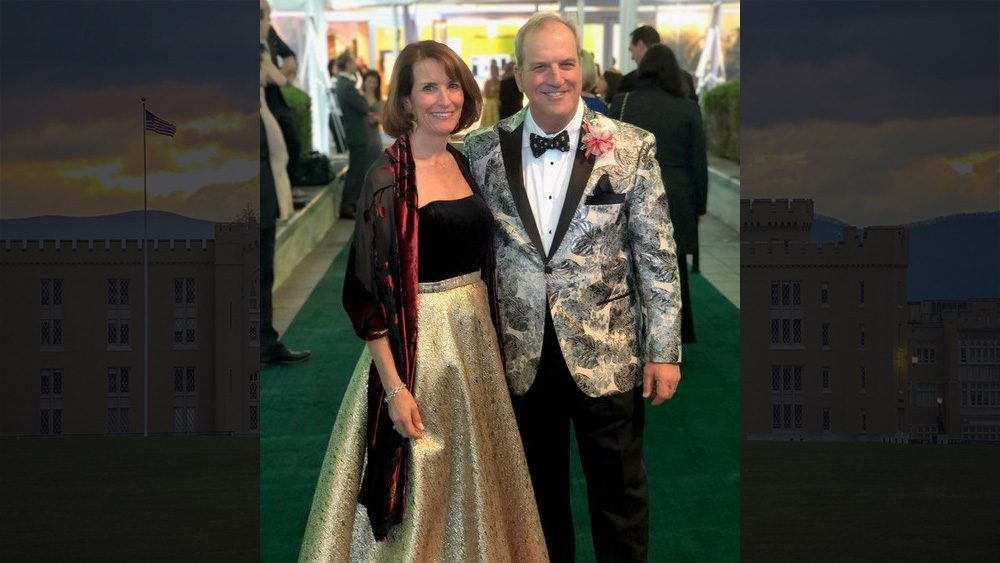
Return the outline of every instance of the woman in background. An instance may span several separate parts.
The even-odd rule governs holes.
[[[603,73],[603,77],[606,84],[605,89],[605,94],[603,98],[606,103],[610,105],[615,96],[617,95],[623,76],[620,72],[612,70],[608,70]]]
[[[599,72],[597,78],[597,83],[595,87],[594,91],[598,98],[603,101],[607,101],[607,95],[608,85],[603,73]]]
[[[342,401],[321,471],[299,561],[382,561],[543,562],[548,559],[520,437],[509,398],[491,307],[493,217],[477,186],[464,156],[447,143],[450,135],[473,124],[479,116],[480,92],[467,66],[449,47],[429,40],[404,47],[395,65],[383,116],[387,133],[398,138],[369,170],[362,193],[345,279],[343,302],[359,337],[368,342]]]
[[[494,124],[500,120],[499,104],[499,84],[500,78],[499,67],[494,59],[490,64],[490,76],[485,82],[483,86],[483,109],[479,127],[485,127]]]
[[[699,218],[706,213],[707,199],[707,158],[701,114],[697,103],[687,98],[687,93],[683,85],[679,66],[673,53],[666,45],[658,44],[650,47],[639,64],[637,84],[633,91],[615,96],[609,116],[638,126],[654,134],[657,144],[656,157],[668,198],[668,203],[677,249],[682,297],[682,341],[688,343],[696,340],[689,294],[686,255],[697,252],[697,229]]]
[[[362,87],[364,96],[369,105],[377,115],[381,115],[383,104],[381,97],[381,77],[378,71],[374,70],[369,70],[364,74]]]
[[[364,75],[362,85],[363,94],[375,117],[369,118],[368,135],[369,159],[365,167],[366,171],[381,155],[385,148],[383,142],[380,128],[384,104],[381,95],[381,76],[377,70],[369,70]]]

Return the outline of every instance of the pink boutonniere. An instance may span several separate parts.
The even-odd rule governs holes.
[[[592,154],[601,155],[613,149],[614,145],[612,137],[611,131],[605,130],[592,129],[588,123],[584,121],[583,126],[585,133],[581,141],[586,148],[585,157],[589,158]]]

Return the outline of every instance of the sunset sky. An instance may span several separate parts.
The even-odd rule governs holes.
[[[900,224],[960,212],[1000,210],[1000,2],[772,2],[745,3],[742,12],[742,197],[812,198],[817,212],[860,226]]]
[[[257,7],[247,2],[219,1],[178,2],[160,1],[79,1],[71,2],[3,0],[0,11],[0,219],[48,215],[94,216],[142,209],[142,135],[140,98],[147,97],[147,109],[178,127],[175,138],[147,133],[149,208],[213,221],[233,221],[247,205],[258,206],[258,90],[253,37]]]

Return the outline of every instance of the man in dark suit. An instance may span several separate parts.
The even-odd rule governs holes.
[[[308,351],[292,351],[280,342],[277,331],[273,328],[273,311],[272,296],[274,277],[274,260],[277,218],[279,211],[274,179],[270,163],[269,149],[263,119],[260,123],[260,208],[261,215],[260,234],[261,255],[260,260],[261,360],[264,363],[291,363],[305,360],[312,354]]]
[[[368,166],[369,140],[368,128],[370,120],[378,119],[367,101],[358,90],[356,81],[358,67],[353,55],[346,51],[337,57],[336,64],[339,72],[335,86],[335,94],[342,113],[342,122],[349,154],[349,166],[341,206],[341,217],[352,218],[356,215],[357,202]]]
[[[646,25],[637,28],[631,32],[630,37],[629,51],[632,59],[637,65],[641,62],[642,58],[651,46],[661,43],[660,35],[653,27]],[[684,69],[680,69],[681,81],[685,88],[685,98],[693,100],[697,105],[698,101],[693,76]],[[630,72],[623,77],[617,93],[623,93],[631,91],[635,88],[638,78],[638,69]],[[611,117],[617,118],[619,116],[613,115]]]

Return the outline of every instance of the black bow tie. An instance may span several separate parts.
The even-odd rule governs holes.
[[[529,137],[529,144],[533,155],[537,158],[543,155],[547,150],[552,149],[558,150],[562,152],[567,152],[570,150],[569,143],[569,133],[565,130],[553,137],[544,137],[531,133]]]

